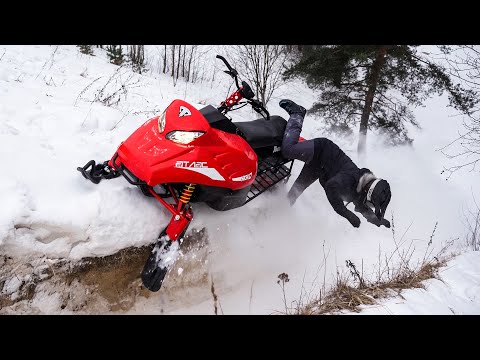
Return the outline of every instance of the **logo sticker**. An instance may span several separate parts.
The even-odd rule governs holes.
[[[207,162],[200,162],[192,161],[194,162],[186,161],[176,161],[175,166],[177,168],[188,170],[202,174],[208,177],[213,180],[221,181],[225,181],[222,175],[214,168],[209,167]]]
[[[233,181],[239,182],[249,180],[252,178],[252,172],[246,175],[234,178],[232,178],[232,182]]]
[[[197,162],[181,161],[177,161],[175,165],[175,167],[180,168],[208,168],[208,166],[207,162]]]
[[[191,111],[187,108],[183,106],[180,106],[179,113],[179,119],[180,117],[191,116]]]

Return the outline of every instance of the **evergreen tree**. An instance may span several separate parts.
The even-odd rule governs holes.
[[[329,124],[337,127],[350,128],[360,122],[358,149],[359,154],[364,154],[365,150],[367,129],[381,129],[389,134],[392,144],[413,142],[408,136],[405,124],[409,123],[418,126],[414,116],[409,106],[419,106],[429,97],[434,94],[441,94],[445,91],[449,94],[450,105],[468,114],[478,101],[474,92],[454,84],[445,69],[420,55],[417,46],[401,45],[336,45],[332,46],[320,45],[304,46],[295,62],[285,73],[286,77],[303,77],[310,87],[321,91],[320,97],[311,110],[325,117]]]
[[[81,53],[88,55],[94,56],[93,50],[92,49],[92,45],[77,45],[79,48]]]
[[[124,61],[124,57],[122,47],[121,45],[108,45],[106,49],[107,55],[109,58],[111,63],[117,65],[122,65]]]

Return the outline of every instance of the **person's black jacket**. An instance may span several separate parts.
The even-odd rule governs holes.
[[[359,169],[351,159],[333,142],[326,138],[316,138],[314,141],[314,161],[320,165],[319,180],[333,209],[340,215],[347,219],[353,226],[357,227],[361,224],[359,218],[345,206],[344,202],[353,203],[355,207],[355,211],[359,212],[370,222],[380,227],[381,222],[370,208],[364,204],[365,195],[363,189],[358,186],[362,176],[367,179],[371,171],[365,168]],[[373,179],[373,173],[370,178]]]
[[[345,206],[344,202],[351,203],[355,206],[354,210],[361,213],[369,222],[378,226],[382,225],[389,226],[388,221],[379,219],[371,208],[365,204],[367,185],[373,181],[375,177],[370,170],[365,168],[359,169],[351,159],[333,142],[326,138],[317,138],[300,142],[298,140],[303,124],[303,116],[299,114],[292,114],[288,120],[282,144],[282,155],[287,158],[298,159],[305,162],[303,169],[290,190],[288,195],[292,205],[303,191],[311,184],[318,179],[325,191],[330,204],[337,213],[348,220],[355,227],[360,227],[360,219]]]

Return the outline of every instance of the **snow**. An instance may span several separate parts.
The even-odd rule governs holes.
[[[267,314],[282,311],[284,303],[282,290],[277,282],[277,275],[286,272],[291,280],[284,286],[287,303],[297,300],[304,288],[313,294],[333,283],[337,270],[345,271],[345,260],[352,260],[368,276],[374,276],[384,257],[393,253],[392,262],[398,259],[399,249],[415,249],[412,260],[423,258],[425,253],[437,254],[447,243],[451,244],[448,250],[462,252],[440,272],[441,280],[432,279],[426,282],[426,290],[406,290],[400,298],[388,300],[380,306],[367,307],[362,313],[414,314],[433,313],[479,314],[480,253],[465,250],[464,210],[472,207],[472,193],[479,200],[480,183],[476,172],[462,172],[447,181],[441,171],[449,162],[438,150],[456,137],[461,121],[447,105],[446,97],[428,100],[426,106],[415,110],[421,130],[411,129],[414,147],[384,148],[380,136],[371,133],[367,135],[368,157],[363,164],[356,157],[356,140],[329,135],[361,167],[367,167],[391,184],[392,198],[386,217],[393,220],[394,229],[378,228],[361,218],[361,226],[357,230],[332,210],[320,185],[316,182],[304,193],[292,208],[284,196],[303,166],[296,161],[293,175],[286,186],[259,197],[243,207],[225,212],[217,212],[202,204],[196,204],[191,229],[206,227],[209,240],[207,257],[184,254],[191,264],[183,265],[174,271],[180,282],[188,278],[195,286],[139,297],[128,312],[137,314],[148,313],[212,313],[213,306],[209,283],[212,279],[224,314]],[[225,98],[231,80],[216,67],[207,67],[218,72],[214,82],[172,84],[171,78],[162,74],[139,75],[109,64],[98,48],[94,57],[81,54],[75,46],[0,46],[0,53],[6,52],[0,62],[0,252],[13,257],[54,261],[60,259],[78,260],[83,258],[109,255],[128,247],[138,247],[152,243],[170,219],[170,214],[151,198],[145,196],[121,177],[95,185],[85,180],[76,169],[91,159],[104,161],[110,158],[120,143],[148,119],[159,114],[174,99],[183,99],[198,107],[208,104],[216,105]],[[286,115],[277,104],[280,99],[288,97],[308,108],[315,99],[315,94],[298,81],[278,90],[268,106],[272,114]],[[40,287],[38,294],[16,312],[68,313],[74,310],[62,309],[60,295]],[[110,94],[121,81],[129,81],[128,93],[121,96],[117,105],[109,106],[93,101],[103,87]],[[302,135],[306,138],[322,136],[321,119],[307,115]],[[6,280],[1,293],[14,295],[21,285],[22,277]],[[252,113],[245,108],[234,114],[235,120],[244,121],[251,119]],[[207,63],[215,62],[215,47],[204,57]],[[206,270],[209,281],[199,281]],[[105,312],[101,306],[90,312]]]

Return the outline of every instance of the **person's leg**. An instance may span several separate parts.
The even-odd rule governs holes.
[[[295,203],[297,199],[304,191],[307,188],[314,182],[319,179],[320,175],[318,165],[313,162],[309,162],[311,163],[306,163],[302,169],[300,174],[294,183],[289,191],[287,196],[292,206]]]
[[[288,198],[292,206],[303,192],[308,187],[320,177],[320,165],[314,160],[315,150],[315,144],[314,140],[307,140],[299,142],[300,134],[302,130],[303,122],[306,112],[305,108],[296,104],[292,100],[285,99],[280,101],[279,105],[290,115],[289,119],[287,123],[282,143],[282,155],[288,159],[296,159],[306,162],[300,174],[294,183],[288,194]]]
[[[279,105],[286,110],[290,115],[284,134],[282,144],[282,155],[288,159],[298,159],[305,162],[309,162],[313,159],[314,153],[314,144],[312,140],[307,140],[300,142],[299,141],[300,134],[302,130],[303,122],[306,111],[304,108],[296,104],[290,100],[282,100]]]
[[[313,159],[314,153],[314,142],[311,140],[306,140],[299,143],[299,137],[302,129],[303,119],[300,114],[292,114],[289,119],[284,134],[281,148],[282,154],[285,158],[290,159],[297,159],[305,162],[309,162]]]

